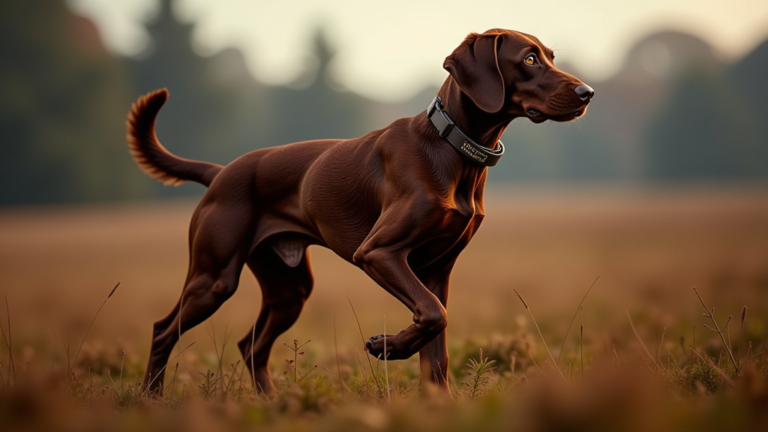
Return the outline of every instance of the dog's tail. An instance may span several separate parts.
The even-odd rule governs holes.
[[[142,96],[137,102],[132,105],[127,121],[127,139],[130,153],[135,161],[145,173],[167,185],[172,185],[176,186],[187,181],[193,181],[208,186],[222,169],[221,165],[205,162],[190,160],[178,157],[172,154],[165,149],[156,137],[154,124],[157,114],[168,98],[168,90],[160,89]]]

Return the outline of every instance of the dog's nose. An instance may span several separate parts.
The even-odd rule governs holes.
[[[574,91],[581,100],[586,102],[590,100],[594,95],[594,90],[590,87],[586,85],[580,85],[576,87],[575,86]]]

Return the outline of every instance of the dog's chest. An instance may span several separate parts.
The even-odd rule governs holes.
[[[469,214],[452,211],[452,213],[445,221],[434,233],[421,244],[412,250],[408,259],[410,267],[415,270],[425,267],[446,256],[455,257],[469,242],[479,227],[484,217],[482,213]]]
[[[484,183],[472,176],[459,182],[456,188],[452,190],[442,217],[443,222],[437,225],[430,238],[412,251],[409,257],[409,262],[412,268],[416,269],[424,267],[447,255],[454,257],[458,255],[469,242],[479,227],[485,215],[482,194],[482,190]]]

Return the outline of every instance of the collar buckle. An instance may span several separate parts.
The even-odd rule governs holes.
[[[455,127],[455,124],[448,114],[444,111],[439,97],[435,97],[430,104],[427,111],[427,115],[437,129],[439,136],[445,139]],[[435,112],[439,112],[440,116],[434,116]]]

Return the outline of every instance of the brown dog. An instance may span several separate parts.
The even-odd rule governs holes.
[[[154,120],[168,96],[166,89],[150,93],[134,104],[128,118],[128,143],[134,159],[147,174],[169,185],[192,180],[210,187],[193,214],[190,229],[190,265],[180,301],[167,317],[155,323],[150,358],[143,384],[158,395],[162,392],[164,368],[180,334],[207,319],[235,292],[243,265],[250,267],[261,287],[263,299],[258,321],[238,344],[258,388],[267,393],[275,391],[267,369],[270,350],[277,337],[294,325],[314,285],[307,246],[321,244],[360,268],[413,312],[413,324],[396,334],[385,336],[388,359],[405,359],[419,352],[424,386],[431,382],[448,393],[448,358],[445,335],[449,278],[456,259],[478,229],[484,217],[483,190],[488,169],[504,152],[499,139],[511,120],[524,116],[535,122],[572,120],[583,115],[594,91],[576,78],[555,68],[553,52],[531,35],[496,28],[481,34],[472,34],[445,60],[444,67],[450,74],[427,112],[394,121],[390,126],[355,139],[309,141],[249,152],[226,166],[182,159],[167,152],[155,137]],[[365,347],[373,357],[384,354],[384,336],[373,336]]]

